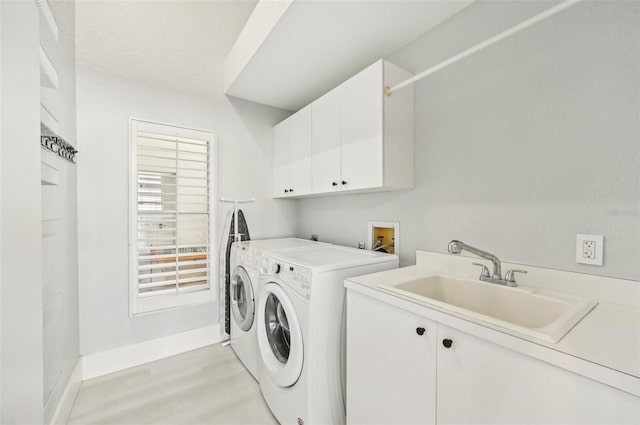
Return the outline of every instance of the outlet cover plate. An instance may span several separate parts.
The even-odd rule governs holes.
[[[603,266],[603,235],[598,235],[578,234],[576,240],[576,263]],[[595,244],[592,250],[590,248],[585,251],[585,247],[591,243]],[[593,258],[588,258],[588,255],[593,255]]]

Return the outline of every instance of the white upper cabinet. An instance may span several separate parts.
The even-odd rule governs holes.
[[[309,194],[311,190],[311,107],[309,106],[279,124],[273,128],[273,197],[285,197]]]
[[[291,120],[291,163],[290,186],[290,194],[298,194],[303,195],[311,193],[312,184],[311,163],[312,123],[311,106],[308,106],[293,116]]]
[[[341,175],[341,184],[343,189],[351,190],[381,187],[383,183],[382,178],[383,123],[384,119],[383,100],[384,93],[383,74],[383,62],[379,61],[347,81],[339,89],[341,96],[341,150],[342,154]]]
[[[273,197],[283,196],[285,189],[288,193],[290,178],[290,164],[291,154],[290,149],[291,129],[290,120],[285,120],[273,128]]]
[[[340,93],[337,89],[328,93],[313,103],[312,108],[312,121],[313,125],[312,138],[312,188],[314,192],[322,192],[337,191],[341,182],[341,112],[340,108],[341,102]]]
[[[410,78],[411,74],[388,62],[380,60],[354,76],[274,128],[274,177],[282,172],[277,168],[284,156],[279,153],[277,147],[281,131],[279,127],[300,116],[300,121],[310,121],[310,138],[311,186],[298,191],[293,185],[294,193],[286,192],[278,178],[274,180],[274,197],[321,195],[335,193],[354,193],[406,189],[413,188],[414,115],[413,110],[413,87],[407,87],[388,97],[384,95],[384,88]],[[296,159],[292,157],[288,160],[293,165]],[[291,176],[291,184],[297,179]]]

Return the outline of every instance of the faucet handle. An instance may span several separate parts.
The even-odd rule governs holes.
[[[506,272],[505,277],[505,281],[515,283],[515,279],[514,274],[517,273],[525,273],[523,274],[529,273],[525,270],[510,270]]]
[[[484,264],[480,263],[475,263],[475,262],[471,264],[473,265],[481,267],[482,267],[481,273],[481,277],[489,277],[491,276],[488,268]]]

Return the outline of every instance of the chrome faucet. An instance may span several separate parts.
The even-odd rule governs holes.
[[[528,273],[524,270],[509,270],[503,280],[501,273],[501,263],[497,256],[469,245],[457,240],[452,240],[448,246],[448,252],[451,254],[459,254],[464,250],[468,251],[480,257],[490,260],[493,265],[493,273],[491,276],[485,264],[475,263],[472,264],[482,267],[482,270],[479,279],[483,281],[514,287],[518,286],[513,275],[517,272],[522,273]]]

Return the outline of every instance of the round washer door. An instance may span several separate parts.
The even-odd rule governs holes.
[[[289,387],[296,383],[302,371],[303,363],[303,342],[301,329],[293,306],[288,296],[281,286],[274,282],[270,282],[263,286],[258,311],[258,341],[263,363],[268,374],[275,383],[282,387]]]
[[[251,327],[254,321],[255,311],[254,295],[252,285],[249,276],[244,267],[238,265],[234,270],[230,282],[231,304],[231,310],[235,323],[244,331],[248,331]]]

